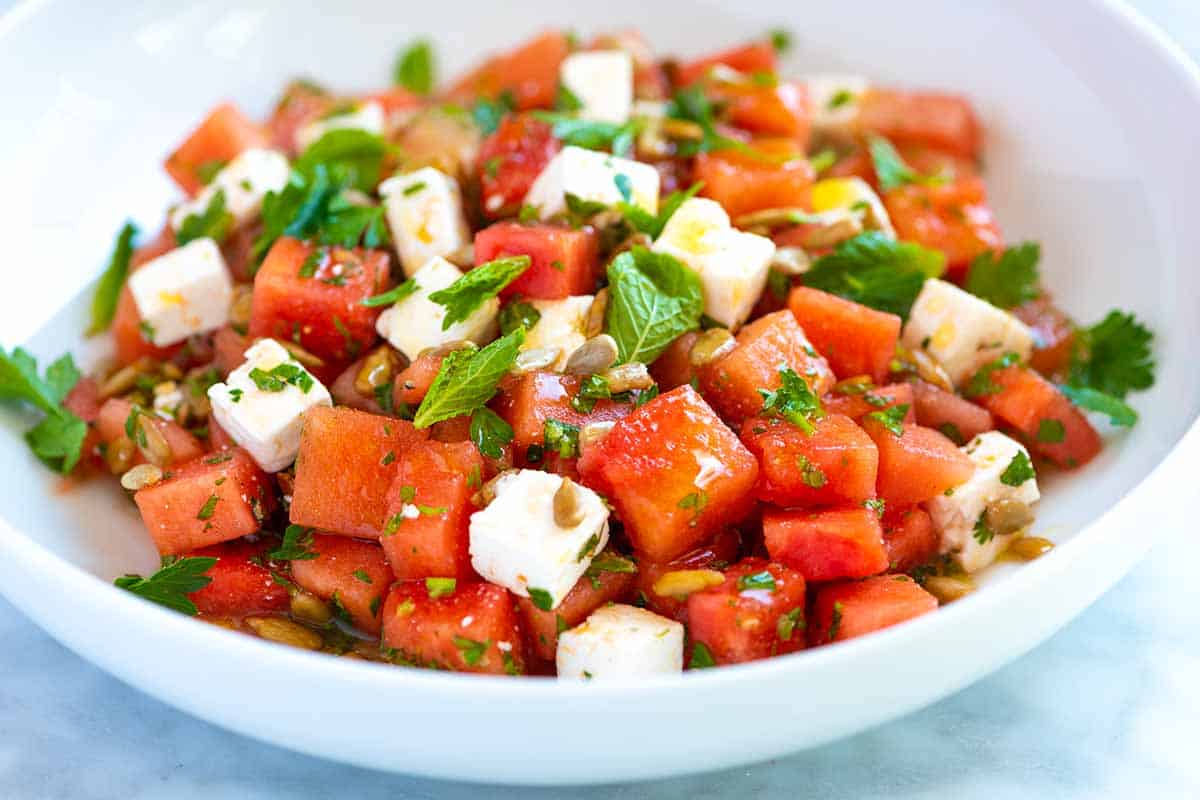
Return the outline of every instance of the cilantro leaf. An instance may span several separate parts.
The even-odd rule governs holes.
[[[915,171],[907,164],[888,140],[879,136],[871,136],[868,141],[868,146],[880,187],[885,192],[903,186],[912,184],[921,185],[934,185],[945,182],[945,177],[941,175],[927,176]]]
[[[945,257],[941,252],[925,248],[914,243],[895,241],[878,232],[865,232],[839,244],[833,252],[819,258],[803,276],[804,285],[906,318],[926,279],[940,276],[945,268]]]
[[[109,328],[115,314],[117,303],[129,269],[133,251],[133,241],[138,233],[137,227],[131,222],[126,222],[119,233],[107,266],[96,284],[91,311],[91,322],[86,332],[90,337]]]
[[[703,309],[703,295],[700,280],[694,272],[669,255],[650,251],[641,247],[635,247],[614,258],[608,268],[610,300],[606,313],[606,330],[618,344],[619,363],[635,361],[650,364],[679,336],[698,327]]]
[[[1103,414],[1109,417],[1110,424],[1122,427],[1132,427],[1139,419],[1138,413],[1130,406],[1122,400],[1113,396],[1088,387],[1079,387],[1068,385],[1063,385],[1058,388],[1072,403],[1081,408]]]
[[[420,95],[427,95],[431,93],[434,85],[434,58],[431,44],[428,40],[420,39],[408,46],[398,57],[393,72],[393,80],[395,84]]]
[[[233,227],[234,217],[226,210],[226,197],[224,189],[218,189],[212,196],[203,213],[186,215],[176,235],[177,246],[182,246],[196,239],[210,238],[219,244],[223,242]]]
[[[570,113],[541,111],[533,111],[534,117],[551,125],[553,135],[565,144],[593,150],[609,150],[616,156],[627,156],[631,150],[634,139],[641,128],[641,121],[634,119],[622,124],[581,119]]]
[[[516,100],[510,91],[505,90],[494,100],[482,99],[476,102],[470,112],[474,121],[484,136],[490,135],[497,130],[504,116],[516,108]]]
[[[480,350],[462,349],[451,352],[444,360],[430,388],[417,410],[413,422],[418,429],[425,428],[437,422],[470,413],[487,403],[495,393],[500,380],[505,376],[515,360],[525,336],[524,329],[519,328],[511,333],[498,339]]]
[[[441,330],[448,330],[453,324],[465,320],[488,300],[494,297],[528,268],[532,262],[528,254],[497,259],[473,268],[448,287],[429,294],[429,300],[446,308]]]
[[[345,176],[348,184],[364,192],[372,192],[379,182],[383,160],[388,152],[388,145],[382,137],[361,129],[346,128],[330,130],[313,143],[299,156],[294,166],[295,171],[307,178],[313,177],[318,166],[322,166],[332,174],[339,173]]]
[[[825,415],[819,399],[804,380],[790,367],[785,366],[780,368],[781,384],[779,388],[773,391],[762,389],[758,390],[764,399],[762,413],[781,417],[787,420],[806,434],[812,434],[815,430],[814,422]]]
[[[1022,450],[1017,453],[1001,474],[1000,479],[1003,484],[1014,487],[1020,486],[1030,479],[1035,478],[1036,473],[1031,461],[1026,452]]]
[[[178,558],[168,557],[163,559],[160,570],[148,577],[130,574],[117,578],[113,583],[118,587],[173,610],[193,616],[198,613],[197,607],[187,596],[206,587],[213,579],[206,574],[218,561],[213,557],[194,557]]]
[[[1146,389],[1153,385],[1155,365],[1151,350],[1154,334],[1131,314],[1113,310],[1099,323],[1078,332],[1077,342],[1070,367],[1068,383],[1072,386],[1090,388],[1122,400],[1130,391]]]
[[[1040,296],[1038,263],[1040,256],[1040,245],[1035,242],[1025,242],[1008,248],[998,255],[992,251],[984,251],[971,262],[966,280],[965,288],[974,295],[1000,308],[1010,309]]]
[[[491,410],[483,406],[475,410],[471,416],[469,430],[470,438],[482,455],[496,459],[502,458],[504,454],[503,448],[512,441],[514,434],[512,427],[502,418]]]
[[[281,545],[275,550],[269,553],[268,558],[279,561],[311,560],[317,558],[320,554],[309,549],[312,545],[314,529],[290,523],[285,530]]]
[[[78,462],[87,430],[87,424],[59,404],[79,379],[80,374],[69,354],[62,357],[47,367],[44,378],[39,377],[36,360],[26,351],[18,347],[8,356],[0,347],[0,400],[15,400],[27,403],[42,411],[46,416],[39,424],[25,434],[25,438],[35,455],[48,466],[63,474],[69,473]]]

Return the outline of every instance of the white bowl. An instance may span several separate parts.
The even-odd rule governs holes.
[[[472,677],[353,662],[286,649],[194,622],[110,587],[115,574],[153,569],[157,558],[127,500],[103,482],[56,494],[56,479],[35,463],[18,435],[29,420],[5,410],[0,453],[0,591],[53,636],[133,686],[231,730],[305,752],[378,768],[458,779],[537,783],[598,782],[654,777],[763,760],[862,730],[944,697],[1030,649],[1083,609],[1130,568],[1193,491],[1200,460],[1200,375],[1188,353],[1200,338],[1200,273],[1192,263],[1200,248],[1200,158],[1193,143],[1200,126],[1200,80],[1184,58],[1140,20],[1105,2],[976,4],[861,0],[850,14],[841,4],[644,2],[425,4],[213,0],[199,5],[28,3],[0,22],[0,81],[9,123],[0,131],[0,166],[10,288],[0,305],[0,338],[28,343],[43,358],[72,348],[86,360],[101,346],[80,343],[87,297],[61,307],[95,275],[122,219],[131,214],[153,232],[173,194],[158,162],[211,105],[225,96],[260,114],[289,76],[305,72],[350,89],[386,83],[393,53],[414,35],[433,34],[446,74],[547,24],[594,30],[635,23],[666,52],[697,54],[785,24],[796,33],[796,70],[854,70],[885,81],[964,91],[976,101],[989,128],[988,180],[1007,237],[1042,240],[1047,281],[1066,307],[1088,321],[1115,305],[1134,310],[1159,332],[1159,384],[1136,401],[1144,420],[1080,473],[1053,481],[1040,508],[1039,530],[1061,545],[1036,563],[993,572],[982,591],[933,615],[867,638],[764,662],[624,685]]]

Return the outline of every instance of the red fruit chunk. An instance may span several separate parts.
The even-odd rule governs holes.
[[[528,597],[517,597],[517,603],[533,653],[543,661],[554,662],[559,630],[565,630],[581,624],[592,612],[609,603],[626,601],[632,590],[637,577],[632,573],[599,572],[594,579],[586,576],[581,578],[556,608],[551,611],[540,610]]]
[[[230,103],[222,103],[212,110],[204,120],[167,159],[164,165],[167,172],[183,190],[193,197],[206,185],[206,178],[247,149],[268,146],[267,135],[260,126],[246,117]]]
[[[655,398],[618,422],[608,434],[596,444],[585,449],[578,466],[584,483],[605,495],[613,503],[634,548],[655,560],[669,560],[707,540],[714,532],[747,516],[753,505],[752,492],[758,469],[756,460],[697,393],[688,385]]]
[[[850,382],[835,387],[833,391],[822,398],[822,405],[826,412],[845,415],[861,423],[861,419],[867,414],[902,405],[909,407],[903,421],[911,423],[916,419],[912,409],[914,401],[912,387],[906,383],[891,384],[879,387],[867,388],[862,384]]]
[[[931,561],[937,556],[939,545],[939,536],[928,513],[918,507],[896,511],[888,510],[884,517],[884,542],[887,550],[889,562],[889,571],[900,572],[908,572]]]
[[[722,65],[747,74],[776,72],[776,50],[769,41],[761,41],[739,46],[681,64],[676,68],[676,82],[680,85],[688,85],[707,76],[713,66]]]
[[[937,185],[907,185],[886,192],[883,198],[886,208],[900,239],[913,242],[945,253],[949,279],[962,279],[971,261],[984,252],[1003,249],[1003,240],[993,213],[987,202],[983,181],[976,177],[968,177]]]
[[[1052,377],[1065,372],[1069,365],[1075,342],[1075,325],[1069,316],[1055,305],[1050,297],[1045,294],[1014,309],[1012,313],[1034,331],[1036,346],[1030,360],[1030,366],[1043,375]]]
[[[906,576],[888,575],[821,587],[817,592],[808,629],[810,646],[815,646],[857,637],[903,622],[936,610],[938,606],[936,598]]]
[[[706,645],[717,664],[741,663],[797,651],[804,648],[806,582],[800,572],[762,558],[748,558],[726,570],[725,583],[691,594],[687,600],[690,640]]]
[[[393,388],[393,404],[396,409],[401,409],[406,405],[416,409],[428,391],[440,370],[444,355],[429,353],[421,355],[397,375]]]
[[[139,414],[140,424],[148,424],[161,433],[172,453],[168,465],[178,464],[190,461],[203,454],[205,449],[199,440],[177,423],[172,421],[163,419],[152,412]],[[111,444],[121,439],[127,438],[126,425],[133,407],[130,401],[120,398],[109,398],[98,410],[95,421],[95,426],[103,442]],[[139,449],[134,453],[133,464],[139,464],[147,462]]]
[[[324,600],[333,602],[336,609],[344,610],[355,626],[368,633],[378,635],[381,629],[380,613],[383,600],[393,580],[392,572],[381,549],[376,543],[330,535],[314,534],[308,552],[317,554],[316,558],[290,561],[292,578],[301,587]]]
[[[337,102],[328,92],[308,81],[295,79],[286,86],[271,115],[266,124],[266,128],[274,147],[290,155],[296,155],[295,133],[306,124],[321,117]]]
[[[543,445],[546,420],[555,420],[580,428],[592,422],[615,421],[628,415],[633,410],[631,404],[600,399],[588,413],[581,413],[572,406],[571,400],[577,396],[582,382],[582,377],[546,372],[530,372],[505,382],[495,403],[496,412],[513,427],[514,435],[512,444],[518,463],[525,463],[529,447]]]
[[[675,619],[686,624],[687,618],[687,603],[685,597],[657,593],[654,589],[656,582],[666,573],[678,570],[723,569],[736,559],[741,545],[741,536],[734,530],[728,529],[718,533],[710,543],[669,561],[655,561],[645,558],[638,559],[636,579],[639,599],[645,599],[646,608],[661,615]]]
[[[504,92],[510,92],[518,109],[547,108],[553,106],[559,80],[560,64],[572,49],[566,34],[557,29],[544,32],[512,51],[491,57],[482,65],[463,77],[450,88],[446,99],[462,104],[468,104],[479,98],[495,99]]]
[[[840,378],[868,375],[879,384],[886,380],[889,363],[894,356],[901,325],[901,318],[815,289],[800,286],[792,289],[788,301],[789,307],[812,344],[828,361],[834,373]]]
[[[661,391],[665,392],[682,385],[698,381],[697,368],[690,362],[690,351],[699,334],[693,331],[684,334],[672,342],[667,348],[650,366],[650,372]]]
[[[737,347],[717,360],[702,367],[699,371],[701,388],[705,397],[731,423],[737,424],[761,411],[763,404],[762,390],[776,390],[782,385],[781,367],[789,367],[805,380],[816,394],[821,395],[832,387],[834,378],[827,362],[811,345],[790,311],[780,311],[762,317],[748,325],[737,336]]]
[[[956,395],[931,384],[919,380],[912,383],[913,400],[917,423],[925,427],[938,430],[960,446],[971,440],[978,434],[995,429],[995,421],[987,410]]]
[[[758,460],[760,467],[755,496],[762,501],[781,506],[813,506],[861,503],[874,496],[878,464],[878,452],[871,438],[847,416],[828,415],[816,421],[813,433],[807,434],[792,424],[780,419],[757,417],[746,420],[741,429],[742,441]]]
[[[801,83],[784,81],[772,86],[763,86],[752,84],[719,84],[713,87],[711,94],[716,101],[725,104],[727,117],[731,124],[759,136],[789,137],[795,140],[802,149],[807,148],[812,112],[806,86]]]
[[[917,425],[903,424],[903,434],[898,436],[885,428],[880,422],[866,418],[864,428],[875,442],[879,452],[878,494],[892,507],[908,507],[932,498],[966,481],[974,471],[973,462],[949,439],[937,431]]]
[[[1017,430],[1031,450],[1061,467],[1074,468],[1088,463],[1102,448],[1102,439],[1082,413],[1052,384],[1030,369],[1014,366],[991,373],[990,380],[1000,389],[997,393],[982,396],[976,399],[1000,420]]]
[[[291,599],[287,587],[274,579],[269,568],[265,564],[264,554],[272,548],[262,543],[253,543],[243,540],[235,540],[189,552],[186,557],[217,557],[217,563],[205,574],[212,580],[205,588],[187,595],[202,615],[217,617],[236,617],[287,611]]]
[[[213,338],[214,363],[223,379],[245,361],[244,352],[253,344],[248,337],[239,333],[230,326],[226,325],[215,332]]]
[[[963,96],[930,92],[917,92],[879,88],[872,88],[859,99],[858,127],[862,132],[881,135],[896,145],[913,145],[934,148],[966,159],[977,160],[981,153],[983,132],[970,102]]]
[[[382,645],[395,651],[398,658],[418,666],[428,666],[466,672],[502,674],[519,674],[524,671],[524,648],[513,598],[505,588],[485,583],[458,584],[452,594],[431,598],[425,581],[408,581],[394,585],[384,605]]]
[[[790,139],[760,139],[750,143],[757,155],[735,150],[725,150],[702,153],[695,158],[694,180],[705,182],[701,194],[720,203],[735,222],[742,215],[765,209],[789,207],[808,207],[814,174],[809,162],[796,142]]]
[[[245,451],[236,450],[191,461],[157,484],[137,491],[134,498],[146,527],[162,555],[176,555],[205,546],[235,539],[258,531],[263,521],[275,506],[274,486]]]
[[[517,255],[529,255],[531,260],[530,266],[500,293],[502,297],[520,296],[538,299],[559,299],[574,295],[591,294],[595,289],[599,264],[597,255],[598,237],[593,229],[575,230],[552,225],[524,225],[512,222],[501,222],[493,225],[477,233],[474,245],[475,263],[479,265],[498,258]]]
[[[296,466],[290,517],[292,523],[343,535],[376,539],[382,535],[388,518],[387,494],[398,469],[397,463],[408,451],[424,442],[427,436],[406,421],[367,413],[343,407],[314,407],[306,415]]]
[[[79,379],[63,399],[62,406],[85,422],[89,423],[95,421],[99,415],[100,407],[99,387],[95,380],[85,377]]]
[[[480,204],[485,215],[491,220],[515,215],[536,178],[561,148],[560,142],[552,135],[550,125],[527,114],[505,115],[496,131],[485,139],[480,148],[477,173],[480,184]]]
[[[763,524],[764,541],[771,558],[798,570],[807,580],[816,582],[845,578],[856,578],[877,574],[887,569],[889,561],[883,541],[880,520],[875,510],[860,507],[831,509],[813,512],[773,510],[764,511]]]

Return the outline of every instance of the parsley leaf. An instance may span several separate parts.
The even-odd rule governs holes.
[[[1036,473],[1030,459],[1024,451],[1019,451],[1010,462],[1001,474],[1000,479],[1003,484],[1014,487],[1020,486],[1028,480],[1036,477]]]
[[[1122,399],[1131,391],[1146,389],[1153,385],[1155,365],[1151,351],[1154,334],[1131,314],[1113,310],[1099,323],[1078,332],[1069,372],[1069,384],[1076,387],[1086,387]]]
[[[1000,308],[1010,309],[1040,296],[1038,263],[1040,256],[1040,245],[1035,242],[1025,242],[1015,246],[1006,248],[998,257],[993,251],[984,251],[971,262],[966,280],[965,288],[971,293]]]
[[[903,423],[910,407],[908,404],[901,404],[867,414],[864,418],[878,422],[887,430],[895,436],[902,436],[904,432]]]
[[[781,383],[780,387],[773,391],[762,389],[757,390],[764,399],[762,413],[781,417],[787,420],[806,434],[812,434],[815,430],[814,421],[825,416],[819,399],[804,380],[792,368],[784,366],[780,369]]]
[[[615,257],[608,267],[610,300],[606,313],[606,330],[618,344],[619,363],[632,362],[652,363],[679,335],[698,328],[703,310],[703,295],[700,280],[694,272],[669,255],[650,251],[642,247],[636,247]]]
[[[886,192],[899,187],[912,184],[921,185],[935,185],[945,182],[945,177],[941,175],[927,176],[917,172],[907,164],[888,140],[878,136],[871,136],[868,141],[868,146],[881,189]]]
[[[107,266],[97,282],[91,308],[91,322],[86,332],[89,337],[108,329],[114,317],[117,303],[129,269],[133,251],[133,241],[138,233],[137,227],[131,222],[126,222],[119,233]]]
[[[268,558],[279,561],[310,560],[317,558],[320,554],[309,549],[313,543],[313,529],[291,523],[285,530],[281,546],[269,553]]]
[[[906,318],[926,279],[940,276],[945,268],[945,257],[941,252],[925,248],[914,243],[893,240],[878,232],[873,231],[860,234],[838,245],[834,252],[817,259],[803,278],[804,285],[839,296],[867,306]]]
[[[980,514],[973,527],[972,537],[980,544],[983,545],[991,541],[995,536],[995,532],[988,525],[986,520],[987,512],[986,510]]]
[[[1077,406],[1084,409],[1107,415],[1112,425],[1123,427],[1132,427],[1138,421],[1139,417],[1136,411],[1124,401],[1105,393],[1086,387],[1078,387],[1067,385],[1058,387],[1063,394]]]
[[[511,333],[498,339],[480,350],[462,349],[451,352],[443,361],[436,377],[417,410],[413,422],[418,429],[425,428],[437,422],[470,413],[487,403],[495,393],[500,380],[505,376],[515,360],[525,336],[524,329],[519,328]]]
[[[591,578],[597,578],[600,573],[607,572],[626,574],[636,574],[638,570],[636,563],[631,559],[625,557],[611,550],[606,550],[593,558],[584,575]]]
[[[1036,441],[1043,443],[1062,443],[1065,439],[1065,425],[1061,420],[1053,418],[1044,418],[1039,421],[1039,426],[1036,435]]]
[[[740,576],[737,581],[737,587],[739,591],[764,589],[773,592],[776,590],[776,583],[774,575],[769,570],[764,570],[759,572]]]
[[[0,400],[12,400],[23,401],[43,412],[46,416],[39,424],[25,434],[26,441],[36,456],[49,467],[63,474],[69,473],[79,461],[88,425],[60,405],[62,400],[78,381],[80,374],[69,353],[46,367],[45,378],[39,377],[36,359],[19,346],[8,356],[0,347]]]
[[[550,611],[553,607],[553,598],[549,591],[540,588],[532,587],[527,588],[529,598],[535,607],[544,611]]]
[[[504,454],[504,447],[512,441],[514,434],[512,427],[503,419],[491,410],[485,407],[477,408],[472,414],[469,427],[470,440],[474,442],[479,452],[485,456],[496,459],[502,458]]]
[[[233,227],[234,217],[226,210],[226,197],[224,189],[218,189],[212,196],[204,211],[198,214],[190,214],[185,217],[176,235],[177,246],[183,246],[192,241],[203,238],[210,238],[219,244],[223,242]]]
[[[453,324],[465,320],[488,300],[494,297],[527,269],[531,263],[531,258],[527,255],[499,258],[472,269],[448,287],[429,294],[429,300],[446,308],[446,313],[442,322],[442,330],[448,330]]]
[[[398,56],[393,72],[393,80],[395,84],[420,95],[427,95],[431,93],[434,85],[434,61],[432,47],[428,40],[422,39],[411,44]]]
[[[179,558],[167,557],[162,560],[161,568],[148,578],[131,574],[116,578],[114,584],[143,598],[188,615],[196,615],[199,611],[188,595],[206,587],[213,579],[206,574],[216,564],[217,559],[213,557],[195,557]]]
[[[453,643],[459,650],[465,664],[469,666],[475,666],[481,661],[491,643],[489,639],[482,642],[456,635],[453,638]]]

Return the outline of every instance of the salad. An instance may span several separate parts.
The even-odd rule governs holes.
[[[95,289],[89,335],[110,337],[114,357],[85,377],[68,354],[41,369],[26,350],[0,351],[0,394],[44,415],[25,436],[35,457],[74,481],[111,474],[130,498],[163,559],[157,573],[118,577],[116,586],[187,615],[295,647],[419,668],[584,679],[654,675],[757,660],[850,639],[932,612],[972,591],[974,575],[999,559],[1033,559],[1053,546],[1033,531],[1040,472],[1083,469],[1105,445],[1099,432],[1137,422],[1126,396],[1153,384],[1152,332],[1119,309],[1093,324],[1076,324],[1040,285],[1038,243],[1005,241],[981,178],[982,125],[967,98],[845,75],[792,76],[778,67],[786,32],[693,60],[662,59],[633,31],[584,39],[551,30],[439,87],[432,44],[417,40],[398,56],[392,86],[373,93],[336,92],[304,79],[290,83],[265,121],[224,102],[210,111],[164,162],[182,194],[153,237],[126,223]]]

